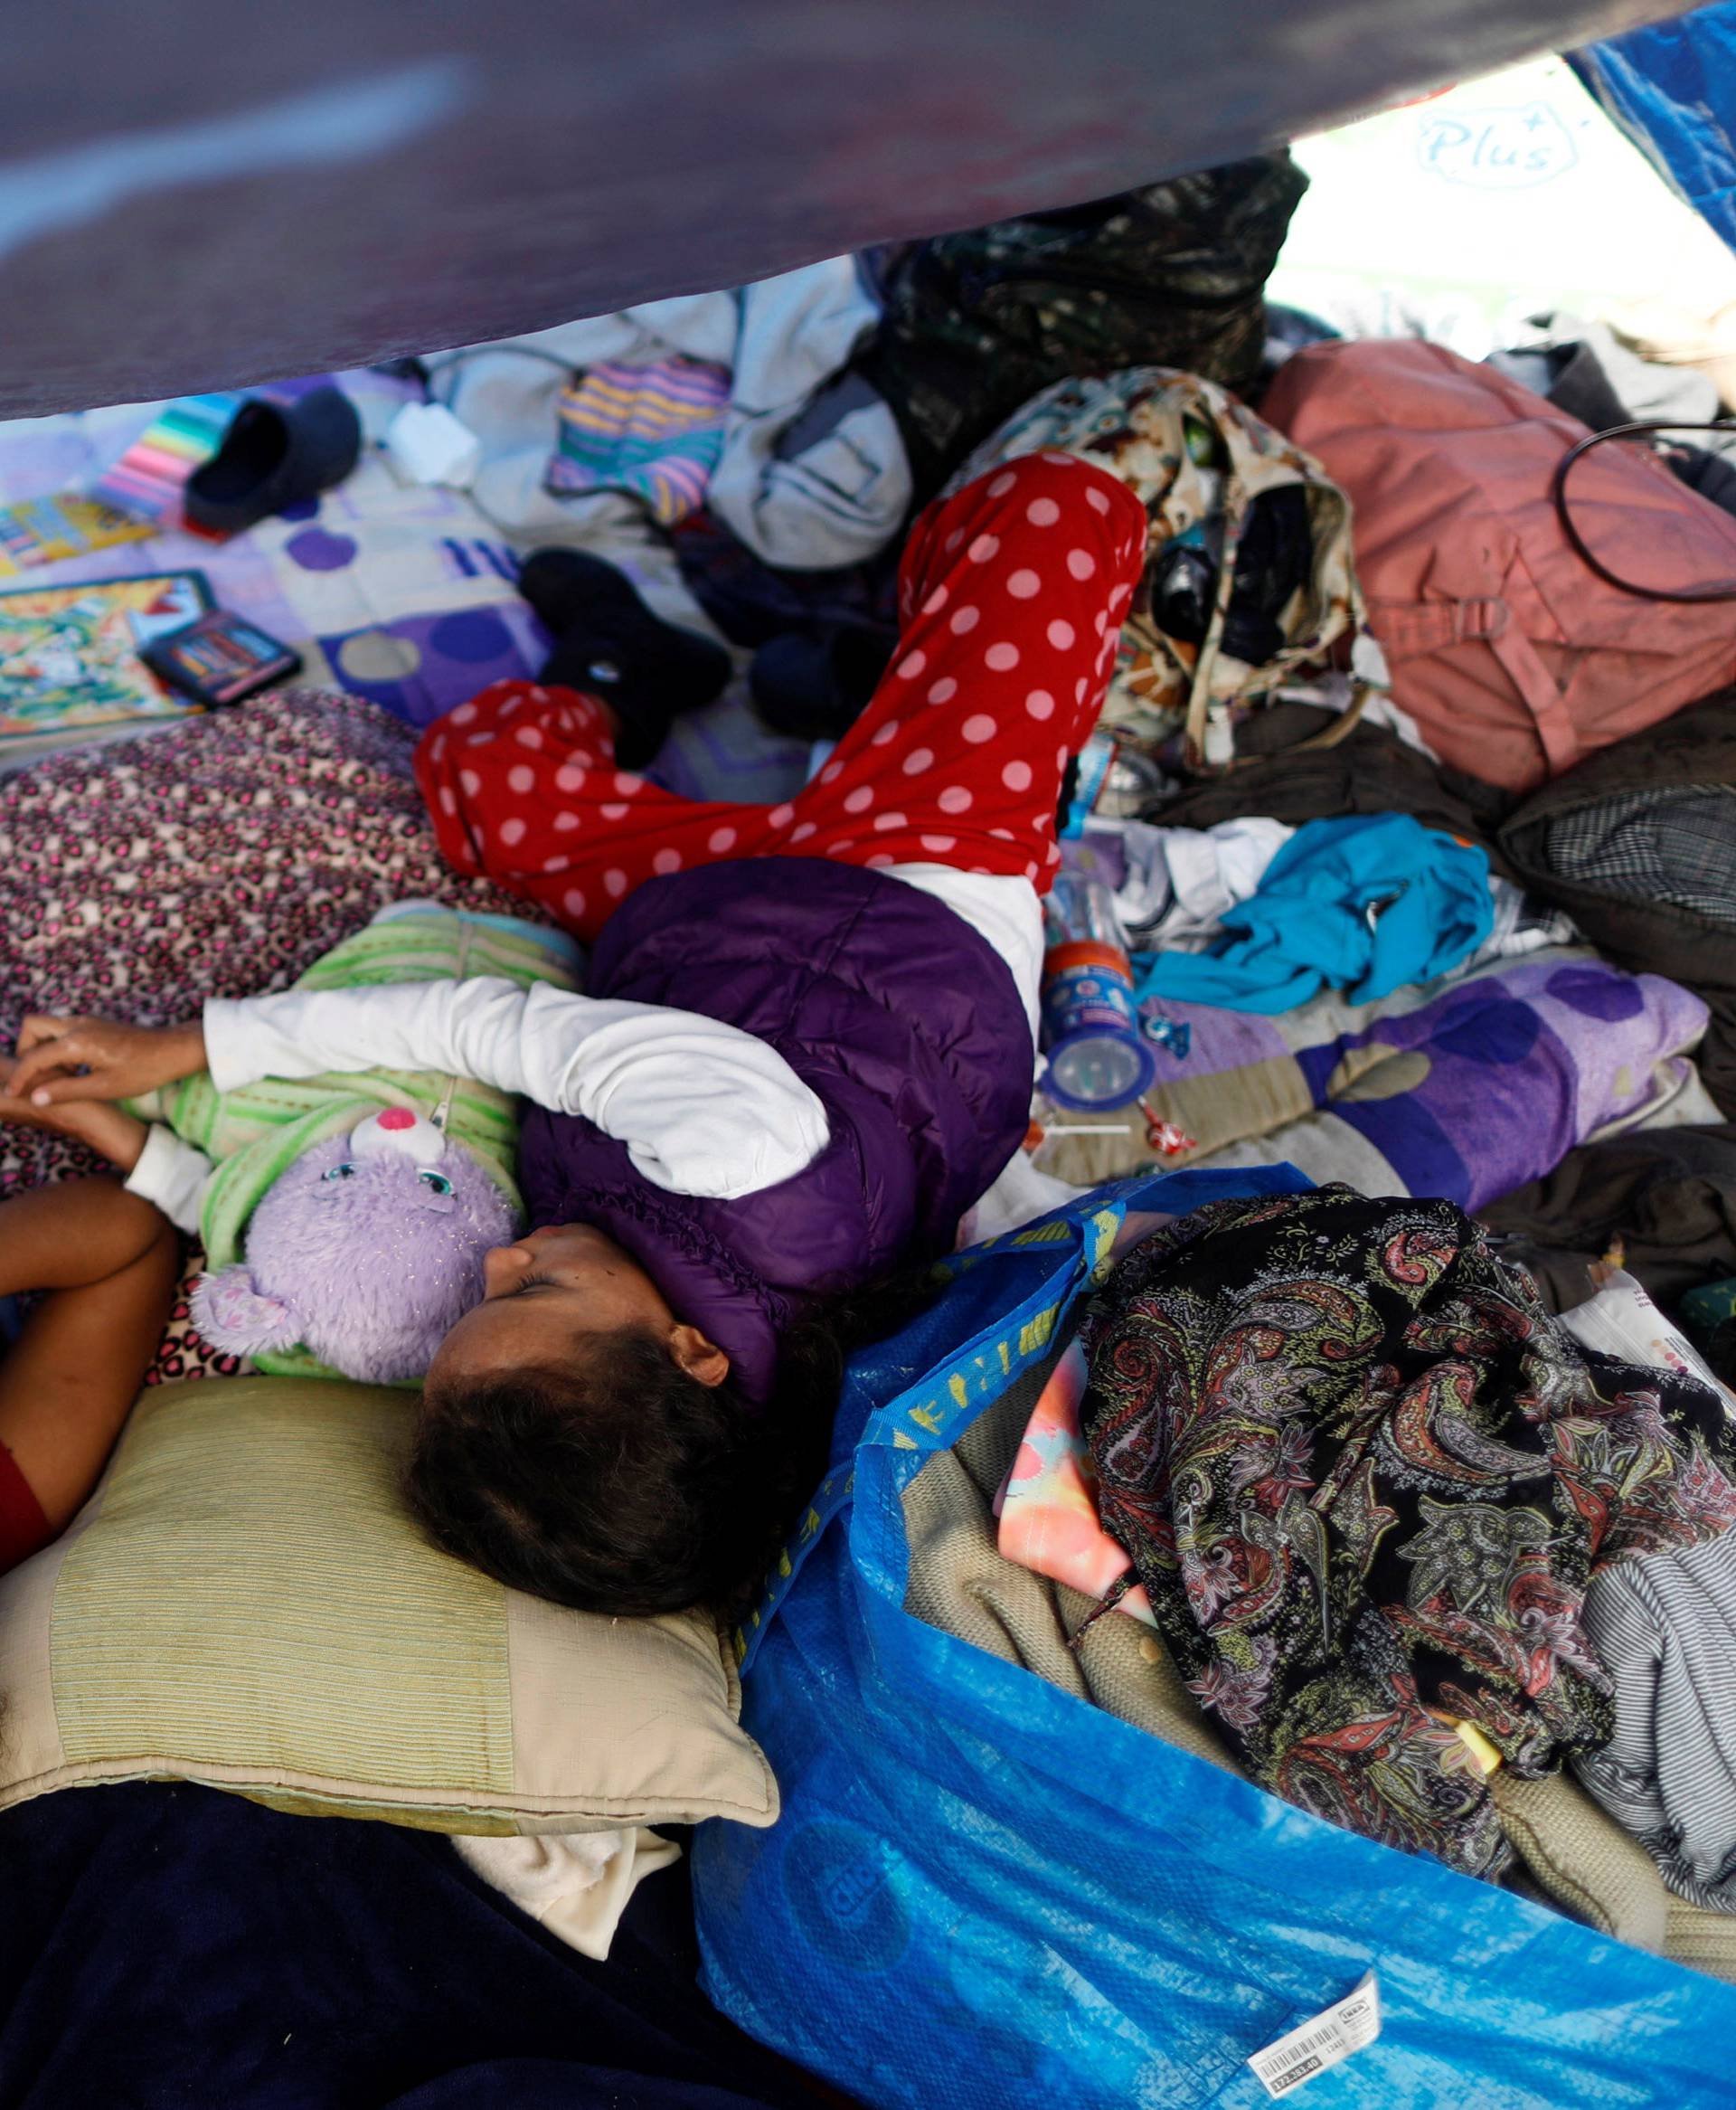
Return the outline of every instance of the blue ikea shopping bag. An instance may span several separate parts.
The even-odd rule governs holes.
[[[694,1887],[709,1993],[743,2028],[869,2105],[926,2110],[1250,2110],[1269,2097],[1246,2060],[1375,1974],[1383,2021],[1377,2039],[1309,2081],[1307,2109],[1475,2104],[1479,2110],[1656,2105],[1683,2110],[1736,2102],[1736,1990],[1621,1944],[1495,1888],[1340,1831],[908,1615],[901,1491],[925,1462],[1046,1353],[1070,1304],[1104,1263],[1128,1206],[1178,1215],[1226,1194],[1298,1190],[1308,1183],[1286,1168],[1128,1181],[955,1260],[948,1290],[917,1324],[853,1367],[831,1472],[766,1603],[738,1637],[745,1665],[745,1720],[778,1774],[784,1814],[770,1831],[712,1821],[695,1837]]]

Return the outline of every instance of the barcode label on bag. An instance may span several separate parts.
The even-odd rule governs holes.
[[[1373,1970],[1338,2003],[1300,2024],[1247,2060],[1273,2099],[1288,2094],[1374,2040],[1381,2026],[1378,1984]]]

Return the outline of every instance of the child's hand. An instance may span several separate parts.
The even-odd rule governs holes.
[[[45,1131],[80,1141],[125,1172],[130,1172],[138,1162],[148,1131],[147,1125],[118,1106],[101,1101],[76,1101],[44,1108],[14,1093],[12,1079],[16,1065],[0,1056],[0,1121]]]
[[[138,1095],[194,1074],[206,1067],[203,1031],[198,1023],[153,1029],[97,1017],[59,1017],[34,1016],[26,1017],[18,1041],[18,1056],[8,1088],[11,1097],[28,1101],[37,1110],[80,1101],[106,1101]]]

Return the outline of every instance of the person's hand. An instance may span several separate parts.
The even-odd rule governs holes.
[[[100,1101],[75,1101],[42,1107],[13,1093],[12,1077],[16,1064],[0,1056],[0,1121],[58,1134],[82,1143],[124,1172],[131,1172],[137,1163],[148,1133],[147,1125],[116,1104]]]
[[[27,1101],[38,1110],[80,1101],[107,1101],[139,1095],[196,1073],[206,1066],[203,1031],[197,1023],[156,1029],[101,1018],[33,1016],[25,1018],[8,1089],[10,1097]]]

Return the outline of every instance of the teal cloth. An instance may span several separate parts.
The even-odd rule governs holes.
[[[1138,995],[1269,1014],[1290,1010],[1328,987],[1344,989],[1358,1004],[1383,997],[1399,987],[1432,979],[1460,964],[1487,940],[1494,923],[1486,854],[1402,814],[1317,819],[1302,827],[1272,861],[1256,894],[1223,913],[1224,937],[1205,954],[1171,952],[1137,956]]]
[[[1720,1328],[1736,1317],[1736,1278],[1728,1278],[1687,1291],[1678,1301],[1682,1323],[1699,1346],[1705,1347]]]

